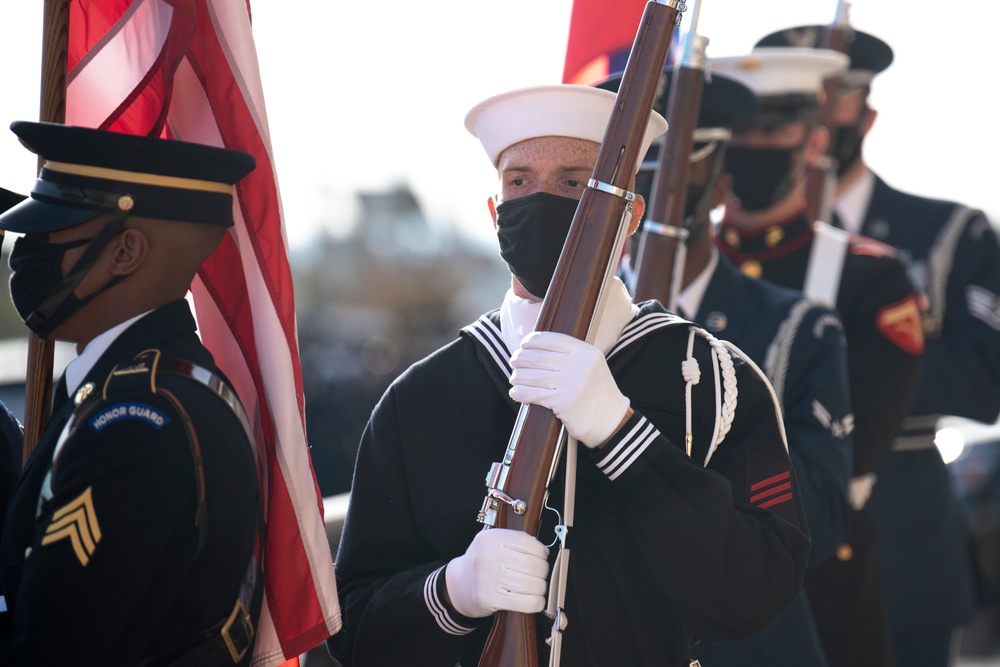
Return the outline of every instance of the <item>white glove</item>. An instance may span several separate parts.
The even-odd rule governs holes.
[[[602,445],[616,432],[629,409],[631,403],[620,391],[609,369],[604,355],[594,346],[568,335],[542,331],[529,334],[511,358],[512,368],[510,397],[515,401],[543,406],[551,410],[561,421],[570,435],[591,448]]]
[[[859,476],[853,477],[849,483],[849,498],[852,508],[856,511],[863,509],[870,497],[876,480],[876,475],[873,471]]]
[[[479,532],[468,548],[465,554],[451,560],[445,569],[445,583],[449,599],[456,611],[469,618],[482,618],[501,610],[525,613],[538,613],[544,609],[549,567],[547,558],[549,549],[534,537],[520,530],[494,528]]]

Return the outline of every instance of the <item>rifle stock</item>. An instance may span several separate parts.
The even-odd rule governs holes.
[[[646,5],[622,81],[615,106],[598,155],[591,182],[581,198],[536,325],[537,330],[555,331],[587,340],[606,285],[617,265],[631,211],[631,202],[614,192],[628,190],[634,175],[643,136],[674,29],[683,8],[679,0],[650,0]],[[547,487],[560,452],[562,425],[552,412],[540,406],[523,405],[502,463],[495,464],[488,479],[489,490],[479,519],[491,527],[513,528],[537,535]],[[534,615],[509,612],[495,614],[493,626],[479,663],[480,667],[537,667],[537,634]]]
[[[641,233],[637,258],[634,297],[635,301],[656,299],[669,309],[675,309],[677,288],[680,276],[674,276],[677,249],[686,234],[682,230],[694,130],[696,126],[704,82],[704,68],[680,64],[675,67],[667,109],[668,130],[657,166],[650,198],[650,212]]]
[[[682,276],[677,274],[683,267],[683,262],[677,262],[678,251],[687,234],[683,224],[694,130],[697,125],[704,83],[705,50],[708,40],[696,33],[701,0],[692,2],[692,19],[687,28],[681,55],[673,69],[666,107],[666,116],[669,128],[660,151],[651,191],[647,220],[641,232],[637,254],[633,297],[636,302],[652,299],[657,300],[670,310],[675,310]]]
[[[41,121],[63,123],[65,118],[67,62],[69,19],[69,0],[44,0],[43,45],[40,106],[39,117]],[[24,431],[22,462],[26,463],[35,449],[42,430],[49,418],[51,400],[54,345],[52,341],[44,341],[34,334],[29,332],[26,377]],[[42,161],[39,157],[39,170]]]

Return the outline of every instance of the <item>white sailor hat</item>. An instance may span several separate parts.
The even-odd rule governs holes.
[[[616,93],[584,85],[560,84],[517,89],[491,97],[474,106],[465,116],[465,126],[470,133],[479,139],[493,165],[497,166],[500,154],[508,147],[525,140],[545,136],[562,136],[602,143],[616,100]],[[651,112],[645,131],[639,155],[644,155],[655,138],[666,132],[667,122],[659,113]]]
[[[847,55],[835,51],[824,49],[781,47],[757,47],[749,55],[726,57],[714,57],[710,59],[710,70],[739,80],[753,90],[759,98],[760,106],[757,115],[751,123],[755,125],[789,123],[807,118],[818,108],[823,92],[824,79],[844,74],[848,70],[849,60]]]

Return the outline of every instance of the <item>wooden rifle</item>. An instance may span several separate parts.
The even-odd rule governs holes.
[[[688,233],[683,224],[694,131],[697,125],[705,77],[704,67],[707,39],[696,34],[700,2],[696,0],[690,5],[692,17],[683,40],[683,50],[674,68],[666,109],[668,129],[661,146],[652,184],[648,213],[639,239],[633,297],[636,302],[655,299],[670,310],[675,310],[683,276],[684,262],[680,260]]]
[[[536,330],[554,331],[586,340],[598,316],[604,289],[617,267],[632,210],[632,193],[628,191],[635,173],[642,142],[673,33],[684,7],[682,0],[648,0],[644,11],[592,176],[579,203],[537,321]],[[561,453],[562,425],[552,412],[541,406],[522,404],[503,461],[493,465],[487,478],[488,490],[479,519],[488,528],[511,528],[537,535],[548,486]],[[537,667],[535,615],[504,611],[495,614],[492,629],[479,663],[480,667]]]
[[[65,123],[69,11],[70,0],[44,0],[43,43],[40,108],[39,117],[42,122]],[[37,444],[42,430],[49,419],[51,406],[54,344],[53,340],[43,340],[33,333],[29,332],[25,398],[24,431],[22,462],[26,464]],[[43,161],[39,156],[39,171]]]
[[[825,153],[816,164],[808,165],[806,187],[807,212],[810,220],[831,221],[832,201],[837,179],[836,173],[837,163],[833,155],[835,126],[833,118],[841,93],[844,77],[840,75],[824,79],[824,98],[820,106],[817,123],[826,128],[830,138]],[[845,0],[838,0],[837,10],[833,23],[823,27],[817,36],[816,47],[844,53],[848,53],[850,38],[849,9],[850,3]]]

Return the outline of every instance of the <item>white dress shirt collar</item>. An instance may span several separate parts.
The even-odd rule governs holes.
[[[115,326],[102,333],[90,341],[82,352],[68,364],[65,371],[67,395],[71,397],[99,358],[108,348],[128,327],[151,311],[147,311]]]
[[[594,345],[605,354],[614,346],[624,328],[638,312],[638,307],[634,305],[625,286],[617,277],[613,277],[608,286],[604,312],[599,324]],[[522,339],[534,330],[541,307],[542,301],[533,301],[516,296],[512,290],[508,290],[500,309],[501,334],[508,350],[512,353],[519,349]]]
[[[834,210],[840,220],[842,226],[846,231],[857,234],[861,233],[861,229],[874,188],[875,182],[874,173],[866,167],[860,177],[843,192],[838,197],[834,206]]]

